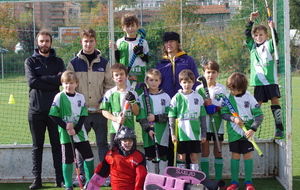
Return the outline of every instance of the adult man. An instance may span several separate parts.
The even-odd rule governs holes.
[[[67,69],[75,72],[79,79],[79,84],[76,91],[84,95],[86,101],[86,105],[89,111],[89,115],[85,120],[84,125],[88,133],[93,127],[96,136],[96,140],[98,148],[98,154],[100,162],[103,160],[105,155],[108,150],[107,135],[107,119],[103,116],[101,112],[97,111],[99,107],[100,102],[103,97],[104,93],[111,88],[114,87],[114,83],[112,79],[110,67],[109,62],[101,56],[101,52],[95,48],[96,44],[96,33],[93,29],[89,28],[84,30],[80,33],[82,49],[68,64]],[[75,179],[73,185],[77,186],[79,184]],[[81,179],[83,182],[84,178],[82,174]],[[81,174],[85,173],[81,168]]]
[[[52,37],[50,33],[46,31],[40,31],[37,35],[36,40],[36,44],[38,48],[34,50],[34,54],[25,60],[25,74],[29,88],[29,95],[30,101],[29,105],[28,118],[30,129],[32,135],[33,147],[32,153],[33,167],[32,171],[34,176],[34,181],[29,187],[29,189],[38,189],[42,187],[41,173],[42,171],[42,158],[46,127],[48,129],[54,165],[56,178],[56,187],[62,187],[63,178],[62,171],[62,161],[61,146],[59,140],[58,127],[52,119],[48,116],[51,105],[55,96],[59,91],[59,87],[61,84],[60,79],[61,75],[65,70],[64,61],[60,58],[56,57],[55,50],[51,49],[52,41]]]
[[[160,87],[172,98],[178,91],[181,87],[179,83],[179,79],[178,76],[181,71],[185,69],[190,69],[194,74],[196,79],[199,76],[197,68],[195,63],[192,57],[188,56],[181,48],[180,43],[180,35],[175,32],[165,32],[163,36],[163,59],[157,63],[156,67],[162,74],[162,81]],[[173,149],[173,144],[171,140],[169,140],[168,159],[168,164],[169,166],[173,165],[173,156],[174,158]],[[195,82],[193,89],[195,89],[197,85]]]

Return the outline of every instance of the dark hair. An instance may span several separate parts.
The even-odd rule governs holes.
[[[150,75],[155,75],[159,76],[160,80],[161,78],[161,73],[158,69],[153,68],[149,69],[146,73],[145,81],[146,79],[147,81],[149,77],[147,76]]]
[[[137,17],[136,16],[136,15],[129,13],[124,15],[123,15],[121,19],[121,26],[129,26],[134,24],[135,23],[138,27],[139,25],[139,21]]]
[[[259,25],[255,26],[252,30],[252,35],[258,31],[261,30],[263,30],[265,34],[268,34],[268,30],[266,26],[262,25]]]
[[[111,68],[111,71],[112,75],[114,71],[115,72],[117,70],[124,70],[127,77],[128,74],[126,66],[120,63],[115,63]]]
[[[179,74],[179,82],[181,82],[183,80],[193,80],[191,81],[195,82],[195,77],[194,73],[190,70],[189,69],[186,69],[182,70]]]
[[[36,38],[36,42],[38,42],[38,37],[41,35],[45,35],[50,37],[50,41],[52,44],[52,38],[51,34],[47,31],[41,31],[37,34]]]
[[[96,41],[96,34],[95,30],[92,29],[92,28],[89,28],[82,30],[80,34],[81,39],[85,37],[90,38],[94,38]]]
[[[226,85],[228,89],[235,89],[239,91],[245,92],[247,89],[248,85],[248,81],[245,74],[237,72],[234,73],[230,76],[229,77],[226,82]]]
[[[79,80],[76,74],[75,73],[75,72],[68,70],[67,70],[62,74],[61,79],[62,84],[64,82],[68,82],[73,81],[77,83],[79,82]]]
[[[202,65],[202,71],[205,72],[205,70],[211,69],[212,70],[219,72],[219,64],[215,61],[210,61],[210,60],[206,62]]]

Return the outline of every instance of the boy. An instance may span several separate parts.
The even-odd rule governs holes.
[[[281,107],[279,102],[280,94],[278,84],[277,69],[277,65],[274,61],[272,55],[274,51],[273,41],[268,39],[268,32],[266,27],[262,25],[256,26],[252,29],[255,17],[256,19],[260,14],[257,12],[252,12],[250,16],[250,20],[246,27],[245,36],[246,34],[246,41],[248,48],[250,51],[251,67],[250,74],[250,86],[254,86],[254,97],[258,102],[260,106],[264,102],[268,102],[268,100],[271,100],[271,108],[275,122],[276,128],[275,139],[279,139],[283,138],[283,134],[282,113]],[[275,30],[273,21],[269,21],[269,27],[274,29],[275,37],[277,42],[277,34]],[[251,28],[252,30],[252,36],[251,35]]]
[[[129,13],[124,15],[121,19],[121,25],[122,29],[127,35],[117,40],[116,44],[114,44],[116,62],[124,64],[127,68],[128,67],[132,58],[134,52],[137,56],[133,64],[131,69],[128,74],[129,76],[133,75],[137,77],[137,83],[144,82],[146,67],[146,63],[148,63],[149,57],[149,49],[147,41],[144,39],[141,47],[137,45],[140,39],[137,35],[137,33],[139,26],[139,22],[137,16]],[[142,89],[138,90],[137,88],[136,92],[140,95],[142,93]],[[110,42],[110,46],[112,45]]]
[[[143,130],[142,131],[143,142],[145,153],[147,165],[148,172],[155,173],[155,163],[152,161],[158,156],[158,161],[159,169],[158,173],[163,175],[164,170],[168,164],[167,160],[167,156],[169,137],[168,118],[168,114],[170,103],[170,99],[169,95],[165,93],[162,89],[158,89],[161,82],[161,73],[156,69],[152,68],[147,71],[145,81],[149,87],[148,91],[149,95],[149,103],[151,111],[148,115],[147,108],[147,103],[146,97],[144,93],[139,97],[141,108],[139,115],[138,114],[137,119],[141,125]],[[154,138],[156,138],[158,151],[158,155],[157,156],[155,152]],[[153,126],[149,126],[149,122],[153,122]]]
[[[185,69],[179,73],[179,82],[182,88],[174,96],[171,101],[170,108],[168,116],[169,116],[170,130],[172,136],[172,142],[178,141],[178,150],[177,167],[181,168],[185,168],[185,163],[186,153],[189,152],[191,161],[190,169],[198,171],[199,169],[198,159],[198,155],[201,151],[201,141],[203,144],[206,140],[206,113],[204,105],[203,106],[204,101],[202,97],[196,92],[192,88],[195,82],[195,75],[191,70]],[[178,119],[178,125],[179,126],[175,126],[175,120]],[[175,130],[178,131],[178,138],[175,134]],[[178,130],[176,128],[174,127],[178,127]]]
[[[249,142],[247,138],[253,138],[253,135],[263,120],[263,114],[259,104],[253,96],[247,90],[248,82],[245,75],[241,73],[233,73],[227,80],[226,85],[230,92],[228,98],[231,103],[240,117],[236,117],[232,116],[230,111],[227,106],[222,107],[221,112],[223,119],[227,121],[228,140],[230,149],[232,153],[231,164],[231,175],[232,177],[231,184],[226,190],[234,190],[238,189],[238,183],[240,155],[243,154],[245,171],[245,184],[246,190],[254,190],[252,183],[253,160],[252,157],[253,146],[251,142]],[[245,133],[241,127],[245,125],[248,131]]]
[[[49,115],[59,126],[59,130],[60,142],[62,146],[62,163],[63,173],[65,184],[67,188],[66,190],[73,190],[72,180],[73,168],[74,157],[73,152],[73,146],[78,150],[82,157],[84,161],[84,168],[86,176],[88,182],[93,174],[94,166],[94,159],[92,150],[88,140],[87,132],[83,124],[85,119],[88,115],[85,103],[84,95],[76,92],[75,89],[78,85],[78,79],[75,73],[71,71],[65,71],[61,77],[61,82],[63,87],[63,91],[57,94],[54,99]]]
[[[140,151],[136,150],[136,136],[134,130],[128,127],[121,127],[121,129],[117,132],[115,140],[114,146],[106,155],[104,160],[99,164],[95,170],[95,173],[88,185],[87,190],[99,190],[101,185],[103,185],[106,177],[110,174],[111,176],[111,183],[112,189],[119,190],[123,189],[134,190],[142,190],[143,188],[145,178],[147,174],[146,168],[145,157]]]
[[[130,91],[130,86],[127,86],[126,83],[128,74],[125,66],[119,63],[115,63],[111,68],[112,78],[115,82],[116,86],[106,92],[103,99],[102,103],[99,108],[102,110],[102,114],[108,119],[112,121],[110,129],[110,147],[113,147],[114,140],[116,132],[118,131],[121,126],[126,126],[134,129],[134,115],[139,115],[139,106],[137,101],[138,97],[135,91]],[[126,110],[125,115],[122,115],[123,108],[124,108],[127,101],[131,104],[130,109]]]
[[[225,86],[220,84],[216,81],[219,75],[219,64],[215,61],[208,61],[202,65],[202,73],[206,80],[210,98],[204,101],[204,105],[206,105],[206,110],[209,115],[206,116],[206,120],[207,132],[206,141],[202,145],[202,150],[200,162],[201,166],[201,170],[206,174],[207,178],[209,178],[209,165],[210,167],[209,158],[210,151],[209,148],[209,141],[214,141],[214,147],[213,152],[215,159],[214,158],[215,176],[215,180],[219,182],[220,189],[226,189],[225,182],[222,180],[223,164],[222,152],[219,152],[217,142],[215,138],[215,134],[212,121],[214,123],[219,141],[219,145],[220,149],[221,149],[224,138],[224,123],[221,117],[220,110],[223,101],[217,100],[216,95],[221,93],[226,95],[226,90]],[[196,91],[204,98],[206,98],[204,88],[202,83],[201,85],[197,86]],[[209,109],[209,107],[214,109]]]

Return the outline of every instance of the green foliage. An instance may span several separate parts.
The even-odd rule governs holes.
[[[299,14],[300,4],[300,0],[289,0],[290,4],[290,21],[291,29],[298,29],[299,31],[300,27],[300,19]]]

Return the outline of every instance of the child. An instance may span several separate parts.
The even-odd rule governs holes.
[[[214,148],[213,153],[215,158],[214,162],[215,172],[215,180],[219,182],[220,189],[226,189],[225,183],[222,179],[223,167],[223,163],[222,152],[219,152],[217,142],[215,138],[215,133],[212,122],[214,122],[217,131],[217,135],[219,140],[219,145],[221,149],[224,138],[224,123],[221,117],[220,110],[223,101],[217,100],[216,95],[221,93],[226,95],[226,88],[222,85],[217,82],[216,81],[219,75],[219,64],[215,61],[209,61],[204,63],[202,69],[202,73],[206,80],[209,93],[211,99],[206,99],[204,105],[209,105],[211,109],[206,106],[206,110],[209,115],[206,116],[206,120],[207,132],[206,141],[202,145],[202,150],[200,162],[201,164],[201,170],[205,173],[207,178],[209,178],[209,165],[210,167],[209,158],[210,151],[209,148],[209,141],[214,141]],[[204,89],[202,84],[196,87],[196,91],[204,98],[206,98]]]
[[[59,129],[60,142],[62,146],[62,153],[63,173],[65,185],[68,188],[65,190],[73,190],[72,179],[73,169],[73,165],[74,159],[72,143],[74,143],[74,146],[80,153],[84,161],[84,168],[86,176],[88,182],[93,174],[94,166],[94,159],[92,150],[88,140],[87,132],[83,124],[85,119],[89,115],[86,108],[84,96],[81,94],[76,92],[75,89],[78,85],[78,79],[75,73],[71,71],[65,71],[61,77],[61,82],[63,87],[63,91],[57,94],[54,99],[49,115],[59,126],[58,131]]]
[[[136,136],[134,130],[128,127],[121,127],[121,129],[117,132],[115,140],[114,147],[108,151],[105,157],[104,161],[100,162],[100,163],[95,170],[95,173],[88,185],[87,190],[99,190],[101,185],[103,185],[106,177],[110,174],[111,176],[111,183],[112,189],[119,190],[123,189],[134,190],[142,190],[147,173],[146,168],[145,156],[140,151],[136,150]]]
[[[147,105],[146,101],[145,94],[142,94],[139,98],[141,105],[141,109],[137,119],[143,128],[142,132],[143,142],[145,153],[147,160],[147,166],[148,172],[155,173],[155,163],[152,162],[157,156],[155,152],[154,138],[156,138],[158,150],[159,169],[158,173],[163,175],[164,170],[168,164],[167,160],[167,156],[169,137],[168,118],[168,114],[170,103],[170,99],[169,95],[165,93],[162,89],[159,89],[159,85],[161,84],[161,74],[159,70],[152,68],[147,71],[145,81],[149,87],[148,91],[149,95],[149,101],[151,112],[152,113],[148,114],[147,109]],[[148,122],[153,122],[154,126],[150,126]]]
[[[135,91],[130,92],[130,86],[126,85],[127,76],[128,76],[127,70],[125,66],[119,63],[115,63],[111,68],[112,78],[115,82],[116,86],[106,92],[104,96],[103,100],[100,106],[102,113],[107,119],[111,120],[110,135],[110,147],[112,147],[114,142],[115,135],[116,133],[122,125],[134,129],[134,119],[133,115],[139,115],[139,106],[137,101],[138,97]],[[126,111],[125,115],[122,115],[123,108],[124,108],[127,101],[131,104],[130,108]]]
[[[117,40],[116,44],[114,44],[115,54],[116,61],[123,64],[127,67],[129,66],[131,60],[134,52],[137,56],[133,64],[131,69],[128,74],[129,76],[133,75],[137,77],[138,84],[139,83],[144,81],[146,69],[146,63],[148,63],[149,57],[149,49],[147,41],[144,38],[142,45],[143,46],[138,46],[138,43],[140,38],[138,37],[137,36],[137,32],[139,27],[139,23],[138,18],[134,15],[129,13],[122,16],[121,21],[121,26],[123,30],[126,34],[127,35]],[[136,90],[140,96],[141,92],[142,94],[142,89],[138,90]],[[112,45],[110,42],[110,46]]]
[[[192,88],[195,82],[195,75],[191,70],[185,69],[179,73],[179,82],[182,88],[174,96],[171,101],[170,108],[168,116],[169,116],[170,130],[172,136],[172,142],[178,141],[178,150],[177,167],[181,168],[185,168],[185,163],[186,153],[189,152],[191,161],[190,169],[198,171],[199,169],[198,159],[198,155],[201,151],[201,141],[203,144],[206,140],[206,113],[204,105],[203,106],[204,101],[202,97],[196,92],[192,90]],[[178,127],[178,138],[175,134],[175,127]],[[178,126],[175,126],[175,119],[178,119]]]
[[[255,132],[261,123],[263,119],[263,114],[259,104],[253,96],[247,90],[248,82],[245,75],[241,73],[233,73],[227,80],[226,85],[230,92],[228,98],[231,103],[240,117],[234,117],[226,106],[222,107],[221,112],[223,119],[229,121],[227,122],[228,140],[231,153],[232,151],[231,166],[230,165],[232,178],[231,184],[226,190],[236,190],[238,187],[239,178],[238,180],[239,172],[240,154],[243,154],[245,171],[245,183],[246,190],[254,190],[252,183],[253,160],[252,157],[253,146],[251,142],[249,142],[247,138],[252,138]],[[245,125],[248,131],[245,133],[241,127],[241,126]]]
[[[250,49],[251,66],[250,75],[251,73],[250,82],[250,86],[254,86],[254,97],[258,102],[260,106],[264,102],[268,102],[268,100],[271,100],[271,108],[275,122],[276,126],[275,138],[278,139],[284,138],[283,137],[282,110],[279,102],[280,94],[278,84],[277,69],[277,65],[274,61],[272,57],[272,53],[274,52],[274,48],[273,41],[268,39],[268,32],[266,27],[262,25],[256,26],[252,29],[255,17],[256,19],[259,15],[259,12],[252,12],[250,16],[250,20],[246,27],[245,36],[246,34],[246,41],[249,51]],[[269,27],[274,29],[276,41],[277,41],[277,35],[275,30],[273,21],[269,21]],[[252,36],[251,35],[251,28],[252,30]]]

